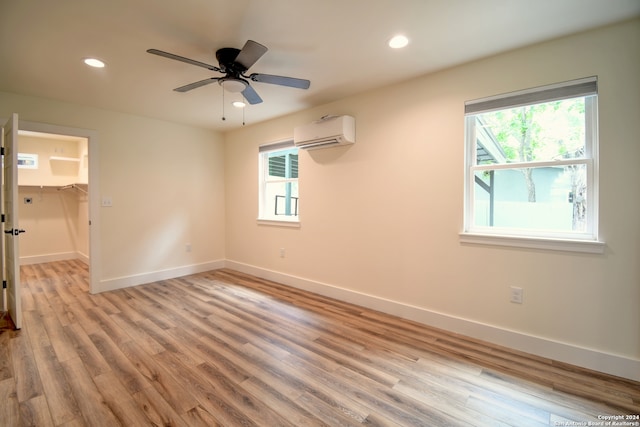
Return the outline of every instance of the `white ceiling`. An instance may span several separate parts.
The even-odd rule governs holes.
[[[357,93],[518,47],[627,19],[640,15],[640,0],[243,0],[0,0],[0,91],[35,95],[74,103],[168,120],[222,131],[242,125],[242,112],[228,105],[240,96],[225,93],[227,121],[222,121],[222,88],[215,83],[186,93],[174,92],[173,88],[216,75],[209,70],[145,53],[150,47],[218,66],[214,53],[220,47],[242,47],[248,38],[269,47],[269,51],[248,71],[307,79],[312,82],[309,91],[260,83],[252,84],[265,102],[246,108],[245,120],[249,124],[329,102]],[[401,51],[387,48],[386,41],[397,32],[410,37],[410,45]],[[96,56],[108,63],[105,69],[91,69],[80,61],[87,56]]]

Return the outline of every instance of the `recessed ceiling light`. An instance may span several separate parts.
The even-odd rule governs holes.
[[[390,39],[388,43],[389,47],[396,49],[401,48],[407,46],[409,41],[407,37],[403,35],[397,35]]]
[[[101,68],[105,67],[105,63],[102,61],[98,59],[94,58],[86,58],[82,61],[87,65],[96,68]]]
[[[247,105],[244,102],[240,101],[235,101],[231,104],[235,107],[238,108],[243,108]]]

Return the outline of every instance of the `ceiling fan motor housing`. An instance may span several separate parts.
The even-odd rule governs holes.
[[[234,48],[222,48],[216,51],[216,57],[219,63],[220,68],[223,72],[227,72],[233,74],[239,74],[247,70],[244,66],[236,62],[235,61],[237,57],[241,50]]]

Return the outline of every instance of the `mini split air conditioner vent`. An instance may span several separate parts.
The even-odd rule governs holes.
[[[314,149],[326,148],[351,144],[355,143],[355,119],[350,116],[326,116],[312,123],[294,128],[294,143],[296,147],[309,150]]]

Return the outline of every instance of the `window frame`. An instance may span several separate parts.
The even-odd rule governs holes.
[[[466,243],[594,253],[604,253],[604,242],[599,240],[598,229],[598,205],[599,201],[598,186],[598,105],[597,76],[533,88],[465,102],[465,156],[463,229],[460,233],[461,242]],[[520,168],[574,165],[585,164],[587,173],[587,229],[583,232],[556,232],[500,227],[474,225],[476,184],[475,180],[476,172],[490,170],[511,170]],[[477,148],[476,115],[484,113],[535,104],[573,98],[585,97],[585,152],[583,158],[546,161],[537,161],[497,164],[477,164]]]
[[[300,221],[299,206],[297,206],[297,215],[294,215],[277,217],[266,212],[267,201],[266,200],[266,190],[268,184],[292,182],[298,183],[298,191],[299,189],[299,178],[289,178],[267,179],[269,167],[268,162],[269,154],[279,151],[297,150],[299,155],[299,150],[294,144],[293,139],[284,140],[259,146],[258,165],[258,179],[259,183],[258,206],[258,214],[257,223],[263,225],[271,225],[291,227],[300,227]]]

